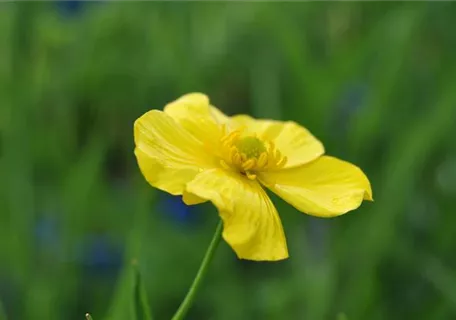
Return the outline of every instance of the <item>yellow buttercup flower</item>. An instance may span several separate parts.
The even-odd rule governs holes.
[[[300,211],[317,217],[332,217],[340,215],[359,207],[363,200],[372,200],[372,192],[369,180],[359,168],[347,162],[328,156],[324,156],[324,146],[308,130],[292,121],[257,120],[245,115],[227,116],[210,104],[208,97],[200,93],[190,93],[167,105],[163,111],[151,110],[136,120],[134,127],[135,153],[139,166],[146,180],[153,186],[174,195],[182,195],[185,203],[189,205],[210,201],[216,206],[224,223],[223,237],[236,253],[239,258],[253,260],[280,260],[288,257],[287,246],[280,218],[273,204],[263,188],[266,187]]]

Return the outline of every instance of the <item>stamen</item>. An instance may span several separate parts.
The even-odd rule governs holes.
[[[245,175],[249,179],[253,180],[257,177],[256,172],[271,169],[283,168],[287,161],[287,157],[283,156],[281,152],[277,149],[272,141],[264,141],[258,138],[257,134],[253,134],[246,136],[241,136],[242,132],[241,130],[235,130],[225,135],[220,139],[221,145],[221,155],[224,159],[220,160],[220,165],[227,170],[237,170]],[[226,126],[222,126],[222,131],[228,130]]]
[[[262,168],[266,165],[268,156],[266,152],[263,152],[260,156],[257,162],[257,166],[260,168]]]
[[[245,172],[247,172],[247,171],[252,169],[255,165],[256,164],[256,160],[254,159],[250,159],[242,163],[242,167]]]
[[[277,164],[278,169],[279,168],[282,168],[287,162],[287,157],[285,156],[281,158]]]
[[[251,180],[255,180],[257,176],[255,176],[257,175],[249,172],[246,172],[246,174],[247,178]]]
[[[236,146],[235,148],[234,146],[229,149],[229,153],[228,155],[229,159],[234,159],[234,156],[237,152]]]
[[[246,162],[248,158],[247,157],[244,153],[239,154],[241,155],[241,161],[242,163]]]
[[[235,153],[232,159],[234,164],[239,165],[241,164],[241,157],[239,153]]]
[[[230,167],[224,160],[220,160],[220,163],[223,168],[227,170],[231,168]]]
[[[228,143],[232,144],[235,139],[240,136],[240,132],[238,131],[234,131],[232,132],[226,136],[222,137],[221,140],[222,144]]]
[[[283,157],[282,156],[279,150],[276,149],[274,153],[274,156],[275,162],[281,161],[279,160]]]
[[[270,140],[268,144],[269,146],[268,150],[270,154],[271,153],[272,153],[273,150],[275,150],[275,144],[271,141]]]
[[[273,150],[269,152],[268,153],[268,160],[267,158],[268,162],[267,160],[268,165],[274,165],[276,161],[275,160]]]

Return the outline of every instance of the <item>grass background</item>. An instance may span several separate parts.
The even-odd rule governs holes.
[[[188,319],[374,319],[456,319],[456,148],[454,139],[456,128],[456,5],[450,2],[351,2],[253,3],[103,2],[81,3],[71,2],[12,2],[0,4],[0,319],[82,319],[89,310],[95,319],[135,319],[131,260],[137,260],[155,319],[169,319],[181,301],[197,269],[217,223],[216,211],[209,205],[187,208],[178,200],[150,188],[139,173],[133,154],[132,122],[148,109],[157,108],[185,93],[195,91],[207,92],[213,103],[228,114],[248,113],[261,118],[292,119],[304,125],[325,143],[327,153],[360,165],[371,179],[375,201],[343,217],[326,220],[305,216],[275,197],[288,239],[291,258],[281,263],[240,262],[223,242]]]

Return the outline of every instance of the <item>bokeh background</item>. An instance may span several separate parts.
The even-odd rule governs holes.
[[[155,319],[169,319],[186,293],[217,224],[217,214],[211,204],[188,208],[179,199],[159,192],[148,186],[139,172],[133,154],[132,126],[135,119],[151,108],[159,108],[186,92],[199,91],[209,94],[213,103],[228,114],[248,113],[258,117],[295,120],[308,128],[325,143],[327,153],[358,164],[372,180],[375,202],[363,204],[360,209],[339,218],[325,220],[303,215],[274,196],[286,230],[291,258],[279,263],[258,263],[238,260],[228,246],[222,243],[188,319],[350,319],[456,319],[456,35],[456,5],[450,2],[326,2],[278,3],[70,2],[12,2],[0,4],[0,319],[82,319],[88,310],[95,319],[135,319],[135,285],[131,261],[136,259]]]

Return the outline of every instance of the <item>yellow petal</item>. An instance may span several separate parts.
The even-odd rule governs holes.
[[[363,200],[372,200],[372,192],[369,180],[359,168],[347,162],[328,156],[322,156],[321,158],[300,167],[285,169],[273,172],[265,172],[260,176],[261,182],[286,201],[302,212],[312,215],[322,217],[331,217],[343,214],[359,207]]]
[[[182,198],[183,202],[187,205],[194,205],[203,203],[207,201],[206,199],[203,199],[195,195],[184,190]]]
[[[226,115],[220,110],[216,108],[217,107],[210,105],[211,113],[216,122],[220,125],[228,124],[230,120],[230,117]]]
[[[236,173],[215,169],[202,172],[187,184],[187,191],[201,198],[209,200],[217,207],[224,224],[223,237],[241,259],[256,260],[280,260],[288,257],[286,242],[281,222],[276,210],[270,199],[257,181],[250,180]]]
[[[170,116],[186,130],[191,135],[200,141],[211,149],[217,146],[223,133],[222,132],[221,124],[218,123],[219,112],[215,107],[210,106],[208,97],[201,93],[191,93],[183,96],[165,106],[164,112]]]
[[[175,195],[180,195],[184,191],[184,187],[187,182],[191,180],[204,168],[211,167],[211,158],[206,154],[202,144],[196,139],[190,135],[169,116],[162,111],[152,110],[137,119],[134,125],[135,149],[135,154],[140,168],[145,178],[152,186]]]
[[[235,128],[244,127],[248,132],[257,133],[258,137],[264,140],[268,140],[273,141],[278,150],[288,159],[285,167],[295,167],[309,162],[316,159],[324,153],[324,148],[321,142],[312,135],[308,130],[296,123],[291,121],[284,122],[280,121],[258,119],[254,119],[246,115],[238,115],[231,118],[231,125]]]

